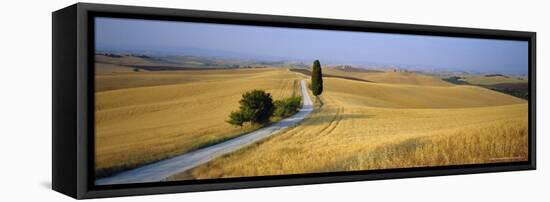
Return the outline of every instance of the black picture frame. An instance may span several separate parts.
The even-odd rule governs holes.
[[[327,183],[417,177],[527,170],[536,170],[536,32],[528,32],[435,26],[328,19],[266,15],[159,8],[80,3],[55,11],[52,15],[52,89],[52,107],[53,111],[52,124],[52,189],[77,199],[122,196],[187,192],[217,190]],[[519,40],[528,41],[529,47],[529,118],[529,153],[528,162],[501,163],[413,168],[310,174],[289,175],[191,181],[133,184],[107,185],[98,186],[94,184],[94,85],[93,52],[94,42],[94,18],[99,16],[180,21],[209,22],[233,24],[320,29],[361,31],[475,38]]]

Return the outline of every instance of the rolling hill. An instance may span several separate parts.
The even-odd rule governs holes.
[[[299,125],[252,146],[214,160],[185,173],[173,176],[168,180],[176,180],[324,172],[483,163],[526,160],[527,155],[527,101],[479,86],[451,84],[435,77],[409,72],[369,71],[357,71],[347,68],[324,68],[324,92],[316,102],[316,111]],[[146,68],[135,69],[137,65],[154,67],[171,63],[146,57],[134,56],[115,57],[102,55],[96,64],[96,174],[100,177],[214,144],[256,129],[254,126],[234,127],[225,122],[229,113],[238,107],[238,101],[243,92],[254,89],[268,90],[276,100],[298,93],[298,80],[308,78],[306,69],[266,68],[190,68],[174,70],[163,68],[150,71]]]
[[[208,70],[169,72],[140,72],[118,73],[111,75],[98,75],[95,82],[100,85],[101,90],[96,92],[95,104],[96,110],[96,131],[95,140],[96,146],[96,175],[103,176],[118,171],[152,162],[231,138],[256,128],[253,126],[235,127],[225,122],[230,112],[238,108],[238,101],[244,92],[254,89],[261,89],[271,93],[274,99],[285,98],[298,93],[300,76],[285,69],[266,69],[251,70]]]
[[[412,85],[433,86],[450,86],[452,85],[438,78],[420,74],[412,72],[403,72],[381,71],[364,72],[358,71],[354,71],[352,72],[348,71],[344,71],[338,68],[324,68],[322,73],[347,77],[352,77],[378,83],[395,84],[408,84]]]
[[[431,166],[485,163],[491,163],[503,161],[522,161],[527,159],[527,102],[508,95],[473,86],[428,86],[405,84],[386,84],[362,82],[336,78],[325,78],[325,91],[321,97],[322,107],[318,101],[318,108],[308,119],[298,126],[261,143],[207,163],[188,172],[173,176],[169,180],[201,179],[307,173]]]

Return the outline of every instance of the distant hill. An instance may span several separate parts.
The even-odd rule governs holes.
[[[129,67],[147,71],[166,71],[189,70],[227,69],[244,68],[259,68],[274,67],[297,68],[308,68],[308,65],[301,62],[293,61],[257,61],[233,59],[226,59],[203,57],[184,55],[168,55],[164,56],[140,54],[99,53],[98,53],[96,53],[95,60],[96,64],[105,64]]]
[[[333,68],[340,71],[349,72],[362,72],[366,73],[373,72],[382,72],[384,71],[361,68],[357,68],[349,65],[339,65],[337,66],[329,66],[329,68]]]
[[[528,80],[520,77],[513,77],[500,74],[489,74],[485,75],[471,75],[453,76],[447,77],[442,79],[448,82],[459,85],[471,85],[483,87],[489,89],[510,95],[524,99],[528,99],[529,97]]]
[[[502,74],[488,74],[483,76],[488,77],[498,77],[511,78],[507,76]]]
[[[347,76],[333,75],[332,74],[323,72],[323,77],[340,78],[351,80],[366,82],[372,82],[367,80],[354,77]],[[301,73],[308,76],[311,76],[311,70],[307,69],[290,69],[290,71],[295,72]]]
[[[394,84],[390,85],[381,83],[365,82],[357,82],[339,79],[327,78],[324,82],[326,91],[336,93],[339,95],[336,99],[342,100],[343,103],[349,100],[358,100],[351,104],[364,105],[375,107],[396,108],[453,108],[476,107],[482,107],[526,103],[524,100],[481,87],[465,85],[451,85],[446,87],[419,85],[406,85]],[[356,99],[361,95],[361,100]],[[344,96],[349,94],[349,97]]]
[[[322,73],[343,77],[351,77],[357,79],[365,80],[378,83],[399,84],[417,85],[434,86],[448,86],[452,85],[438,78],[413,72],[396,72],[390,71],[368,70],[367,69],[363,70],[358,68],[345,68],[344,70],[337,68],[324,68]]]

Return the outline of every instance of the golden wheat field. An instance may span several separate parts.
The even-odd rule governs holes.
[[[350,77],[371,81],[376,83],[399,84],[419,85],[426,86],[451,86],[452,84],[448,83],[437,78],[425,75],[418,74],[410,72],[394,72],[390,71],[370,72],[347,72],[343,71],[333,68],[324,68],[322,73],[339,76]]]
[[[299,93],[299,81],[301,75],[282,69],[263,68],[259,69],[190,71],[142,71],[138,72],[126,71],[122,67],[102,66],[105,64],[96,64],[98,71],[96,75],[96,96],[95,105],[96,109],[95,162],[97,176],[103,176],[115,172],[169,157],[231,138],[254,129],[250,127],[238,128],[225,123],[230,112],[238,109],[238,102],[242,93],[254,89],[263,89],[270,93],[274,99],[284,98]]]
[[[324,73],[337,76],[358,78],[370,82],[324,77],[324,92],[316,101],[314,112],[299,125],[239,151],[223,156],[189,171],[172,176],[167,180],[181,180],[326,172],[396,168],[520,161],[527,160],[528,122],[527,101],[481,87],[451,84],[434,77],[407,72],[347,72],[325,67]],[[253,126],[235,127],[225,122],[230,112],[236,110],[242,93],[254,89],[267,90],[275,100],[300,94],[299,80],[307,78],[302,74],[283,68],[230,69],[222,70],[147,71],[142,69],[138,71],[126,65],[133,64],[151,65],[147,60],[137,57],[127,57],[122,60],[99,56],[106,63],[96,64],[96,120],[96,176],[100,177],[187,152],[223,141],[257,129]]]
[[[409,83],[416,78],[407,80],[402,84],[398,84],[399,79],[383,83],[365,82],[334,78],[324,78],[325,91],[316,103],[316,109],[311,116],[297,126],[252,146],[221,157],[187,172],[172,176],[169,180],[199,179],[325,172],[434,166],[519,161],[527,160],[528,150],[528,106],[527,101],[507,95],[475,86],[439,85],[435,82]]]

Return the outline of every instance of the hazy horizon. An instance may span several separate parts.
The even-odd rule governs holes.
[[[528,68],[528,42],[522,41],[483,39],[379,33],[289,28],[182,22],[109,18],[96,18],[95,50],[129,50],[181,52],[192,49],[201,51],[205,54],[216,54],[253,59],[260,59],[310,61],[318,59],[326,63],[359,64],[369,65],[374,64],[396,64],[442,70],[460,71],[493,72],[512,74],[527,74]],[[208,50],[215,50],[219,53],[209,53]]]

